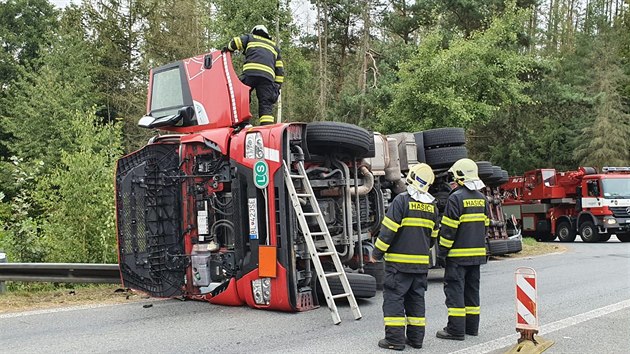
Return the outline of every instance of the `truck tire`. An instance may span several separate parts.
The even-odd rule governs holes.
[[[619,233],[616,235],[620,242],[630,242],[630,233]]]
[[[362,128],[351,124],[336,122],[312,122],[307,125],[306,132],[306,139],[309,152],[318,155],[343,154],[360,157],[369,155],[371,145],[373,145],[373,134]]]
[[[366,274],[346,272],[346,274],[355,298],[370,298],[375,296],[376,292],[376,279],[370,275]],[[340,280],[338,277],[329,277],[328,281],[332,294],[335,295],[342,294],[344,290]],[[324,295],[321,291],[321,287],[318,283],[318,291],[320,295]]]
[[[433,148],[465,145],[466,142],[465,137],[465,132],[463,128],[439,128],[435,129],[427,130],[423,132],[424,142],[424,148]]]
[[[599,238],[598,242],[606,242],[611,238],[612,234],[608,232],[609,233],[601,234],[600,233]]]
[[[597,229],[592,221],[584,221],[580,226],[579,230],[580,236],[583,242],[590,243],[598,242],[599,238],[598,234]]]
[[[447,168],[460,159],[468,157],[468,152],[465,146],[454,146],[450,147],[437,148],[425,150],[426,162],[429,165],[434,169]]]
[[[476,163],[478,167],[478,173],[479,177],[483,179],[489,177],[493,174],[492,164],[490,162],[486,161],[477,161]]]
[[[426,163],[425,149],[424,144],[424,136],[422,131],[414,133],[414,134],[417,150],[417,159],[419,163]]]
[[[509,181],[509,175],[507,171],[502,169],[501,170],[501,179],[496,183],[499,185],[501,185]]]
[[[572,242],[575,240],[576,236],[576,232],[569,222],[567,221],[561,221],[556,227],[556,235],[561,242]]]

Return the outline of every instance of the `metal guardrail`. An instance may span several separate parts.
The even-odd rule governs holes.
[[[75,263],[0,263],[0,283],[4,281],[43,282],[85,283],[100,283],[121,284],[120,276],[118,264],[97,264]]]

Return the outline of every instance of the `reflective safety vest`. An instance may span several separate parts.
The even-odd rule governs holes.
[[[242,36],[233,38],[228,45],[228,50],[233,51],[238,50],[245,54],[245,63],[243,67],[243,75],[264,77],[279,84],[284,83],[284,68],[279,49],[274,41],[261,36],[251,34],[247,34]]]
[[[424,203],[416,201],[406,192],[396,196],[390,205],[383,220],[380,232],[375,244],[375,257],[379,258],[382,253],[388,266],[392,266],[402,272],[417,273],[427,273],[429,263],[429,250],[437,238],[438,212],[436,203]]]
[[[447,257],[451,261],[463,265],[474,265],[486,263],[486,227],[489,226],[488,209],[486,198],[481,192],[472,190],[465,187],[458,187],[450,193],[440,224],[439,235],[439,255]]]

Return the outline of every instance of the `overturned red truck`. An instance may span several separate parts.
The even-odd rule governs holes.
[[[220,304],[289,311],[307,310],[318,306],[317,279],[287,188],[283,168],[285,164],[294,173],[297,162],[302,162],[340,259],[347,268],[348,278],[355,297],[372,297],[382,280],[382,264],[369,263],[383,215],[393,197],[405,190],[404,174],[410,166],[420,161],[432,166],[438,178],[431,191],[438,199],[438,208],[442,209],[450,188],[445,170],[455,161],[467,156],[463,128],[448,128],[386,136],[349,124],[330,122],[286,123],[264,126],[250,126],[249,88],[240,82],[232,67],[230,53],[212,52],[151,69],[146,116],[139,121],[140,126],[161,131],[141,149],[119,159],[116,172],[116,208],[119,264],[123,285],[160,297],[180,296]],[[341,285],[330,281],[332,292],[341,292]],[[325,268],[332,269],[332,262],[322,259]]]
[[[613,234],[622,242],[630,242],[630,167],[604,167],[601,174],[593,167],[581,167],[574,171],[559,172],[554,169],[539,169],[527,172],[522,176],[511,177],[501,187],[505,212],[515,217],[522,226],[523,235],[534,237],[541,241],[552,241],[557,238],[563,242],[573,242],[579,234],[583,242],[607,242]]]

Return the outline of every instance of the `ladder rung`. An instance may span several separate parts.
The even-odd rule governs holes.
[[[318,231],[320,232],[312,232],[310,233],[312,237],[313,236],[322,236],[326,235],[326,232]]]
[[[303,179],[306,177],[302,175],[290,175],[291,178],[299,179]]]
[[[304,194],[297,193],[297,195],[296,193],[297,197],[311,197],[312,195],[313,194],[306,193],[302,193]]]
[[[318,216],[322,214],[315,212],[314,212],[306,212],[302,214],[305,216]]]
[[[342,293],[344,294],[333,295],[332,298],[333,299],[345,298],[350,296],[350,294],[346,293]]]
[[[317,253],[317,256],[321,257],[326,256],[330,256],[335,254],[337,252],[333,251],[326,251],[328,252],[323,252]]]
[[[343,275],[342,274],[341,272],[335,272],[333,273],[325,273],[325,277],[331,277]]]

